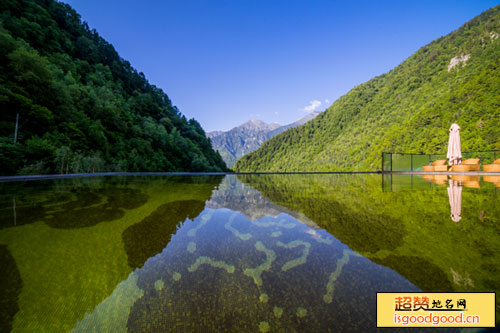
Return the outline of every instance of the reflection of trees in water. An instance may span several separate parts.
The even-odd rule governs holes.
[[[192,219],[199,215],[204,208],[204,202],[197,200],[183,200],[167,203],[162,205],[140,222],[129,227],[123,232],[122,236],[127,254],[129,266],[132,268],[140,268],[148,258],[152,257],[159,253],[166,247],[177,228],[178,224],[184,221],[188,218]]]
[[[371,258],[374,262],[391,268],[398,272],[420,288],[425,291],[432,292],[446,291],[450,292],[454,291],[454,288],[445,272],[436,265],[423,258],[415,256],[405,256],[389,255],[383,259],[375,258]],[[426,273],[418,274],[419,270]]]
[[[110,295],[117,284],[129,275],[131,267],[127,264],[127,255],[132,252],[124,246],[122,234],[127,228],[151,213],[149,205],[155,208],[174,200],[187,199],[202,203],[210,198],[211,192],[221,182],[222,176],[203,176],[199,177],[179,177],[172,181],[170,177],[103,177],[55,179],[39,181],[0,183],[0,245],[10,250],[13,265],[9,264],[8,256],[0,255],[2,272],[12,271],[11,267],[17,266],[19,270],[19,280],[9,273],[1,274],[1,278],[11,276],[7,281],[7,289],[18,289],[20,294],[11,300],[21,299],[19,311],[12,302],[7,306],[15,316],[13,331],[36,327],[40,331],[70,330],[84,314]],[[16,199],[17,226],[13,226],[13,195]],[[165,247],[170,239],[170,234],[157,235],[163,242],[160,246]],[[147,255],[134,254],[134,265],[142,265],[137,258],[148,259]],[[123,218],[107,217],[107,212],[119,211]],[[193,211],[186,216],[197,216],[203,207],[203,203]],[[184,214],[175,224],[176,226],[186,218]],[[0,313],[7,315],[11,312],[3,309]],[[90,209],[95,212],[94,216],[89,216]],[[192,207],[188,205],[183,208],[190,211]],[[15,287],[17,279],[22,287]],[[9,319],[0,318],[2,324]],[[138,247],[137,251],[149,250]],[[2,290],[1,296],[9,295]],[[60,221],[54,221],[57,214]],[[134,216],[141,216],[135,221]]]
[[[1,297],[0,304],[0,332],[10,332],[12,329],[12,323],[15,315],[19,309],[17,301],[22,288],[22,280],[15,261],[6,245],[0,245],[0,265],[2,272],[0,275],[0,293]]]
[[[148,200],[148,196],[142,189],[167,187],[173,184],[181,185],[185,184],[187,193],[189,184],[212,184],[215,188],[224,176],[204,176],[164,176],[106,177],[86,177],[0,183],[0,229],[15,226],[25,225],[43,220],[47,224],[55,228],[79,228],[92,226],[102,222],[108,222],[122,218],[126,210],[135,209],[145,204]],[[15,211],[13,205],[13,197],[15,197]]]
[[[341,193],[335,191],[329,186],[346,186],[343,192],[349,193],[349,196],[355,196],[360,183],[351,184],[343,177],[340,184],[334,183],[326,176],[263,175],[255,176],[239,176],[240,179],[259,190],[262,195],[268,198],[275,204],[283,206],[291,210],[302,213],[321,227],[327,230],[338,239],[356,251],[370,252],[374,253],[382,249],[393,250],[402,244],[405,234],[405,226],[398,223],[396,219],[384,213],[376,214],[370,206],[370,202],[361,202],[361,205],[348,205],[342,200],[338,200],[338,197],[342,197]],[[350,175],[355,181],[357,176]],[[358,181],[363,179],[357,177]]]
[[[494,273],[500,271],[500,206],[498,202],[498,193],[485,185],[481,189],[470,187],[462,192],[462,223],[450,223],[450,203],[445,186],[419,187],[419,191],[383,192],[380,186],[380,175],[237,175],[240,180],[253,187],[276,204],[301,212],[348,246],[374,261],[396,270],[425,291],[495,291],[500,292],[500,275]],[[456,276],[467,276],[473,282],[468,284],[456,283]]]
[[[255,331],[262,327],[267,327],[273,331],[324,331],[334,327],[341,331],[357,326],[360,330],[375,326],[375,307],[370,303],[374,290],[392,290],[398,286],[407,290],[419,290],[397,274],[358,256],[323,231],[314,231],[332,240],[328,242],[315,241],[316,235],[309,233],[310,228],[284,213],[276,217],[268,216],[251,221],[244,215],[225,209],[217,210],[207,209],[196,220],[184,223],[169,244],[167,250],[147,261],[141,269],[135,271],[138,277],[137,286],[145,293],[131,308],[127,327],[132,331],[174,331],[179,328],[185,331]],[[190,242],[196,242],[196,248],[192,251],[188,250]],[[231,218],[231,225],[237,232],[225,226]],[[330,295],[326,304],[324,300],[325,294]],[[351,262],[345,259],[346,254],[351,257]],[[277,237],[273,236],[279,229],[280,233]],[[372,279],[374,275],[385,278]],[[253,237],[238,237],[247,234]]]
[[[87,179],[75,178],[73,179],[63,179],[22,182],[16,182],[0,185],[4,191],[5,195],[0,197],[0,228],[13,227],[15,214],[15,226],[23,225],[43,221],[53,228],[78,228],[91,226],[102,222],[115,220],[124,216],[124,209],[133,209],[142,206],[149,197],[138,189],[129,188],[120,181],[115,181],[110,178],[108,183],[99,178]],[[15,211],[8,199],[8,195],[16,197]]]

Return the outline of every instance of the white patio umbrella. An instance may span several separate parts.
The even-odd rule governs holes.
[[[450,179],[449,181],[448,192],[450,207],[451,213],[450,218],[455,222],[459,222],[461,219],[461,214],[462,192],[462,186],[455,181]]]
[[[450,130],[447,157],[450,165],[456,165],[461,164],[462,157],[461,150],[460,135],[459,133],[460,127],[455,123],[451,125]]]

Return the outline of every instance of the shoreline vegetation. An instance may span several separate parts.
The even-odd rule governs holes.
[[[186,119],[163,91],[152,84],[94,30],[80,16],[71,6],[54,0],[14,0],[0,4],[0,107],[0,176],[142,172],[192,172],[287,173],[377,172],[380,168],[381,151],[405,151],[409,153],[422,153],[445,150],[448,138],[447,131],[452,122],[461,123],[464,151],[500,150],[500,110],[497,102],[500,98],[500,77],[492,74],[499,70],[500,38],[500,5],[487,10],[448,35],[439,38],[420,49],[394,69],[357,86],[334,102],[330,108],[302,126],[288,130],[267,141],[257,150],[240,158],[230,171],[201,126],[195,119]]]
[[[236,175],[283,174],[283,175],[290,174],[369,174],[374,173],[381,174],[381,171],[369,171],[365,172],[249,172],[245,173],[225,172],[112,172],[90,173],[62,174],[52,174],[30,175],[0,176],[0,182],[17,181],[50,179],[69,178],[89,177],[110,176],[195,176],[218,175]]]
[[[10,176],[0,176],[0,183],[4,182],[15,181],[43,180],[48,179],[74,178],[93,177],[126,176],[204,176],[227,175],[307,175],[325,175],[368,174],[373,174],[416,175],[467,175],[472,176],[483,175],[487,176],[492,175],[500,175],[500,172],[486,172],[482,171],[474,172],[447,172],[397,171],[390,172],[372,171],[344,171],[318,172],[311,171],[313,172],[113,172],[91,173],[67,174],[24,175]]]
[[[268,140],[257,150],[240,158],[234,166],[234,171],[338,171],[380,170],[381,166],[381,152],[423,153],[445,151],[448,143],[450,125],[455,122],[461,126],[462,151],[488,151],[500,149],[500,109],[497,104],[500,97],[500,76],[495,74],[500,71],[500,4],[469,21],[448,35],[439,38],[424,46],[393,69],[353,88],[314,119],[299,127],[291,129]]]
[[[102,172],[189,171],[223,172],[228,170],[219,153],[213,150],[204,130],[195,119],[187,119],[171,101],[165,92],[148,82],[146,77],[118,54],[114,47],[89,26],[71,6],[54,0],[41,1],[33,0],[15,0],[0,2],[0,110],[0,175],[24,175]]]

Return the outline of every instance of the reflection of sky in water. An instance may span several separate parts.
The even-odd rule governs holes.
[[[132,305],[129,301],[130,310],[127,325],[132,331],[153,330],[170,331],[180,327],[189,331],[201,330],[208,327],[214,330],[237,330],[245,327],[250,330],[326,330],[333,327],[340,329],[352,328],[369,329],[375,326],[375,291],[420,291],[416,287],[388,268],[374,264],[354,252],[323,230],[311,228],[285,213],[274,216],[266,216],[253,220],[238,212],[223,208],[219,209],[206,209],[193,220],[186,220],[164,250],[159,254],[147,260],[143,267],[129,277],[135,288],[120,287],[126,293],[134,292],[138,300]],[[88,329],[97,325],[93,316],[89,316],[77,326]]]
[[[460,223],[451,222],[450,180],[397,176],[389,179],[375,175],[261,175],[257,176],[195,177],[127,177],[50,181],[0,185],[0,256],[2,267],[11,274],[2,284],[12,308],[10,325],[18,330],[63,330],[88,331],[238,331],[363,331],[375,329],[376,291],[499,291],[499,209],[496,183],[485,180],[478,188],[476,179],[452,179],[461,188]]]

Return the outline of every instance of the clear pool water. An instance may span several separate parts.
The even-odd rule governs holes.
[[[0,285],[2,297],[0,331],[202,332],[285,332],[376,331],[376,291],[495,291],[500,296],[500,183],[490,178],[458,179],[415,176],[383,176],[375,174],[350,175],[155,176],[99,177],[0,183]],[[497,319],[500,311],[497,298]]]

